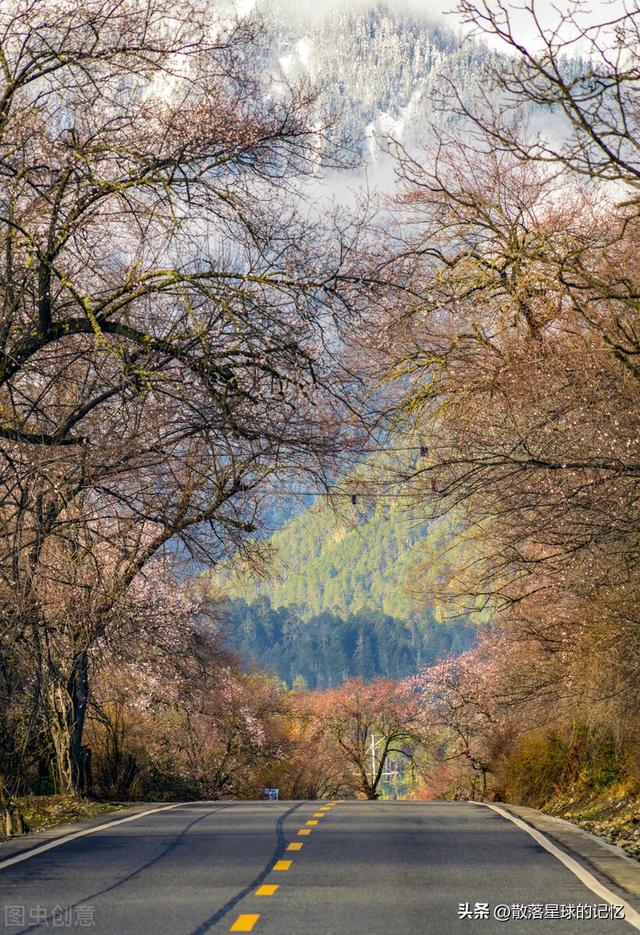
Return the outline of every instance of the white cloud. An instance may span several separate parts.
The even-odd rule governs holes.
[[[398,12],[406,11],[444,22],[454,29],[462,27],[462,21],[456,10],[457,0],[380,0],[385,5]],[[268,0],[269,5],[282,9],[284,16],[289,11],[305,18],[314,19],[336,9],[360,9],[374,6],[379,0],[302,0]],[[536,44],[539,38],[536,26],[530,14],[522,9],[524,3],[520,0],[511,0],[509,7],[511,21],[518,39],[524,44]],[[579,18],[580,25],[591,25],[606,21],[624,12],[624,0],[593,0],[583,11]],[[569,0],[534,0],[536,15],[545,30],[550,30],[557,26],[563,13],[574,6]],[[235,0],[236,9],[243,15],[260,4],[262,0]],[[499,40],[489,38],[490,44],[499,47]]]
[[[578,38],[580,30],[609,22],[617,17],[625,14],[625,4],[623,0],[596,0],[588,5],[584,4],[576,4],[567,0],[528,0],[523,2],[512,1],[505,4],[514,36],[519,43],[534,49],[541,44],[540,29],[548,36],[558,30],[562,41],[568,42]],[[499,39],[489,36],[487,41],[496,48],[504,47]],[[574,53],[581,48],[583,42],[579,42],[570,49]],[[566,20],[570,10],[574,15],[573,22]],[[530,10],[522,8],[532,5],[535,15]],[[496,3],[490,5],[495,9]]]
[[[256,4],[256,0],[235,0],[234,5],[238,16],[242,17],[246,16],[255,8]]]
[[[330,11],[338,9],[359,9],[371,7],[377,4],[378,0],[306,0],[302,3],[298,0],[269,0],[271,5],[286,11],[293,11],[298,16],[307,17],[311,19],[320,17]],[[383,4],[398,11],[405,10],[424,15],[429,18],[438,17],[451,6],[451,0],[380,0]],[[237,7],[241,4],[252,3],[254,0],[236,0]],[[260,0],[255,4],[260,7]]]

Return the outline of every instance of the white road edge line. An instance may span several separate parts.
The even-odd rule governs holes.
[[[42,853],[71,841],[115,826],[123,823],[133,821],[157,812],[178,808],[190,803],[181,802],[144,811],[137,814],[114,820],[86,829],[66,835],[4,860],[0,862],[0,870],[29,859]]]
[[[555,857],[589,889],[600,898],[611,905],[624,905],[625,921],[636,929],[640,931],[640,913],[624,899],[611,891],[577,861],[554,844],[540,832],[522,820],[497,806],[489,803],[475,802],[469,804],[482,805],[491,809],[530,835],[534,840]]]

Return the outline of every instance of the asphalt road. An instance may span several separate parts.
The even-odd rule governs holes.
[[[0,869],[3,932],[72,930],[107,935],[203,935],[207,932],[252,931],[259,935],[463,935],[467,933],[534,935],[624,935],[638,931],[622,920],[555,918],[555,914],[592,912],[574,907],[601,905],[603,901],[525,832],[489,809],[467,803],[355,802],[338,803],[236,802],[191,804],[113,825]],[[513,914],[535,914],[538,918],[495,920],[494,915],[500,905]]]

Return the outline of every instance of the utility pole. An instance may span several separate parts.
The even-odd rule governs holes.
[[[375,780],[376,773],[375,740],[375,735],[372,731],[371,740],[371,763],[372,787]]]

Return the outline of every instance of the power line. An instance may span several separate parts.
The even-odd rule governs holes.
[[[273,490],[271,491],[262,491],[266,494],[276,496],[287,496],[294,497],[298,496],[325,497],[329,498],[336,497],[350,498],[353,503],[353,498],[364,499],[375,499],[379,498],[383,499],[394,498],[414,498],[417,492],[413,493],[366,493],[360,492],[356,494],[345,491],[333,492],[335,491],[312,491],[302,490],[298,491],[282,490]]]
[[[336,491],[332,488],[331,490],[316,491],[302,490],[291,490],[275,489],[261,491],[266,495],[272,496],[305,497],[338,497],[349,498],[354,506],[356,505],[358,497],[365,499],[390,498],[413,498],[415,493],[357,493],[346,491]],[[361,454],[368,453],[378,454],[392,452],[408,451],[419,452],[421,458],[427,457],[430,449],[424,444],[414,446],[401,446],[384,448],[356,449],[348,449],[347,453]],[[386,481],[375,481],[376,484],[384,484]],[[367,483],[375,483],[370,479]]]
[[[269,495],[300,496],[352,497],[356,496],[368,499],[382,497],[411,497],[416,494],[406,493],[366,493],[360,492],[356,494],[344,491],[339,492],[327,491],[299,491],[276,490],[272,491],[263,491]]]
[[[419,446],[380,448],[347,448],[338,456],[346,460],[351,456],[366,455],[373,455],[392,454],[398,452],[412,452],[417,453],[420,458],[428,457],[429,449],[425,444]]]

